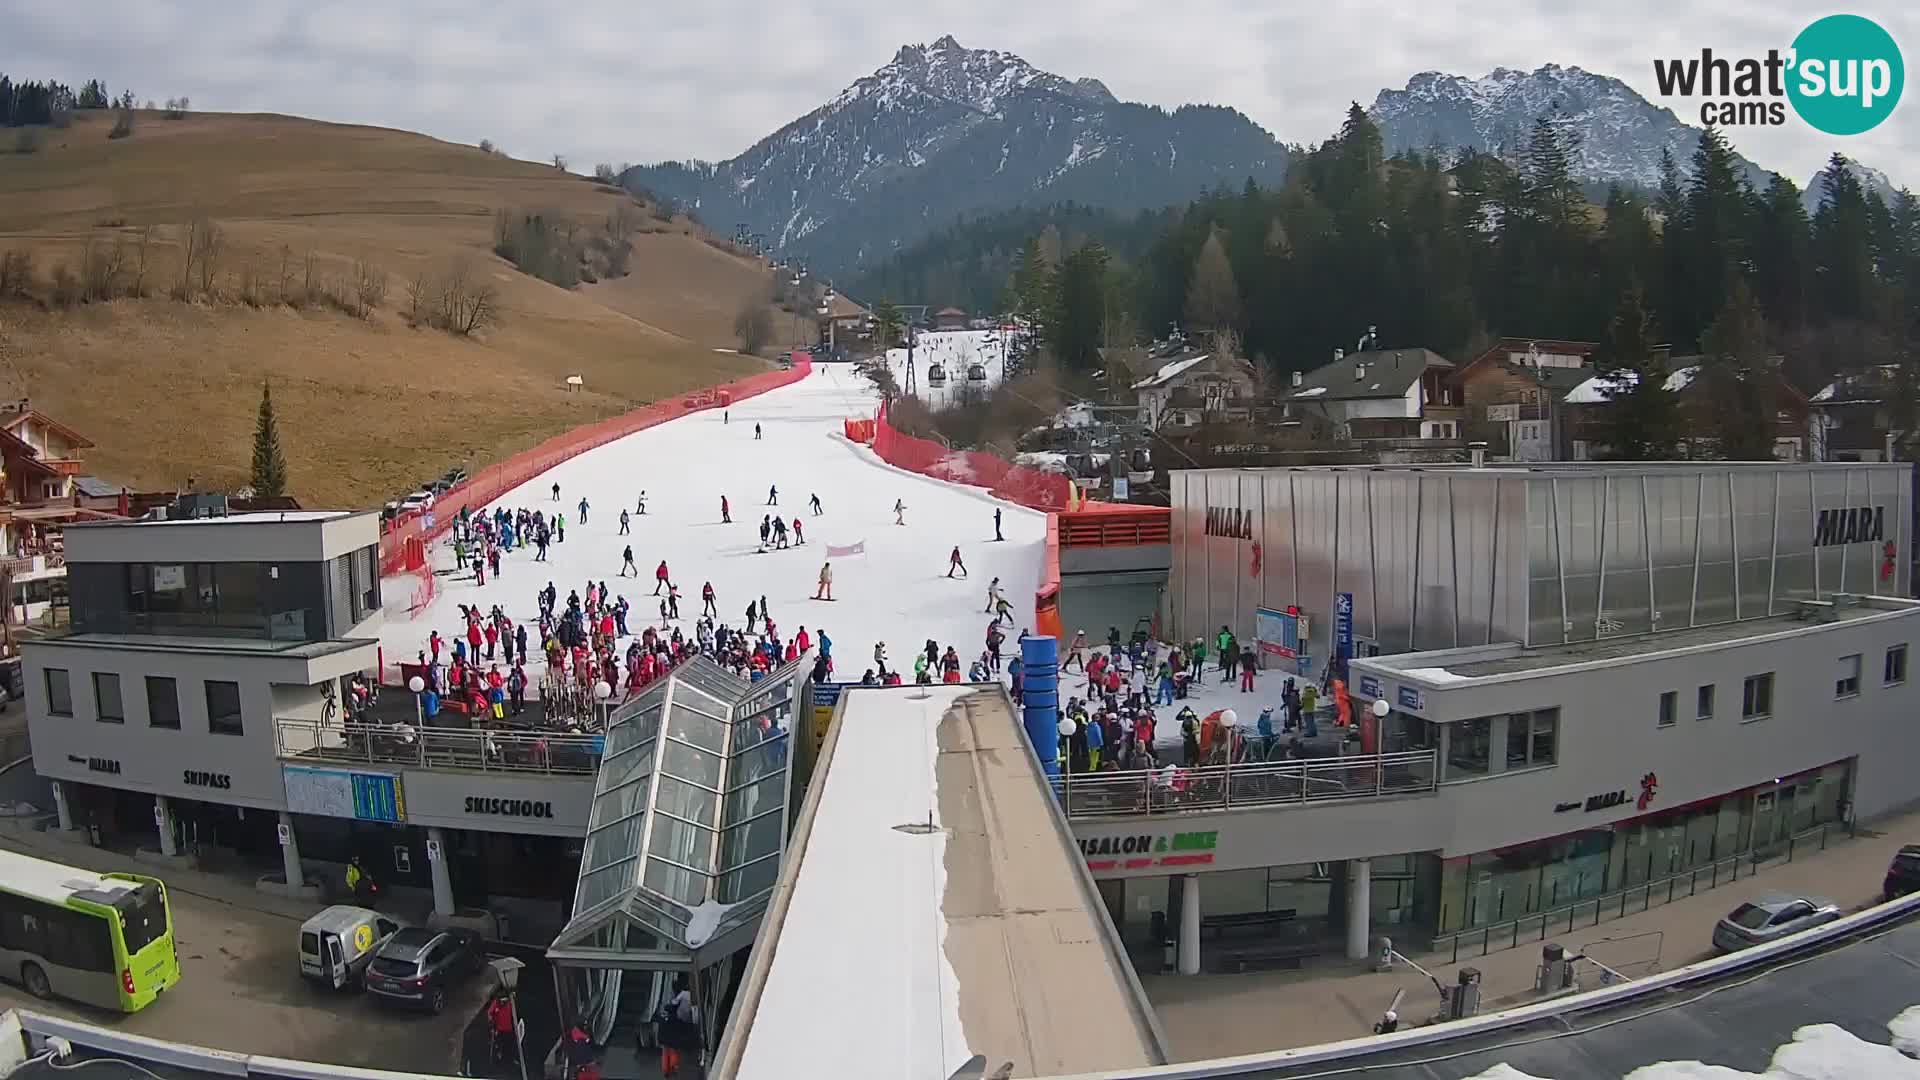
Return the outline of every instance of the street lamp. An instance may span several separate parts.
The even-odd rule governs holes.
[[[597,707],[600,730],[604,732],[606,727],[604,711],[606,703],[612,694],[613,688],[606,680],[600,679],[594,685],[592,691]]]
[[[518,1010],[516,989],[520,971],[525,965],[523,961],[513,957],[499,957],[489,961],[489,965],[495,973],[502,987],[507,993],[514,1024],[515,1046],[522,1080],[528,1080],[528,1075],[524,1050],[524,1023]]]
[[[416,705],[417,727],[424,727],[424,710],[421,696],[426,686],[425,680],[421,676],[416,674],[408,679],[406,686],[414,695],[416,699]]]

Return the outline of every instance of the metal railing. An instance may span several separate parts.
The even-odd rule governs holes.
[[[1420,751],[1287,761],[1213,765],[1190,768],[1170,766],[1154,770],[1063,775],[1052,779],[1053,787],[1069,817],[1158,814],[1246,806],[1306,803],[1394,795],[1429,793],[1435,790],[1436,751]]]
[[[1825,851],[1832,833],[1849,834],[1845,824],[1822,824],[1766,846],[1722,858],[1701,866],[1556,908],[1483,927],[1436,936],[1430,951],[1435,954],[1451,952],[1451,963],[1515,947],[1524,942],[1545,941],[1550,934],[1571,933],[1579,927],[1596,925],[1605,919],[1619,918],[1753,876],[1764,863],[1775,861],[1791,862],[1797,853]]]
[[[276,720],[277,756],[286,760],[376,764],[483,771],[507,771],[590,776],[598,772],[604,743],[604,736],[484,729],[348,724],[326,724],[308,720],[282,719]]]

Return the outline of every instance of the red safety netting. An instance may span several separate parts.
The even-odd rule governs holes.
[[[467,481],[438,497],[429,513],[410,515],[394,522],[381,537],[381,573],[388,577],[425,566],[424,543],[449,527],[462,509],[478,510],[541,473],[577,455],[617,439],[697,411],[725,406],[797,382],[811,373],[811,361],[800,358],[790,370],[769,372],[648,405],[606,420],[576,428],[503,461],[483,468]]]
[[[1064,475],[1010,463],[988,452],[951,450],[932,441],[903,434],[890,426],[883,407],[875,418],[872,444],[877,455],[892,465],[946,481],[987,488],[992,494],[1034,509],[1055,512],[1067,509],[1070,483]]]

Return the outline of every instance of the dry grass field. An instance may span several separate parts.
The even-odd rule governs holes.
[[[764,361],[720,351],[734,347],[733,321],[743,303],[768,297],[770,273],[762,264],[716,248],[683,219],[661,221],[630,196],[559,171],[404,132],[268,115],[204,114],[173,120],[141,112],[132,137],[109,141],[106,113],[80,113],[70,129],[48,132],[38,154],[0,154],[0,251],[29,251],[43,296],[57,265],[79,271],[87,244],[133,243],[151,225],[146,296],[55,309],[43,301],[0,301],[0,398],[23,396],[91,437],[93,472],[139,489],[166,489],[196,478],[206,487],[244,484],[261,381],[272,383],[294,494],[310,505],[376,505],[455,465],[483,465],[566,429],[658,398],[764,369]],[[500,209],[558,212],[594,228],[622,204],[639,220],[629,276],[566,291],[521,273],[491,252],[493,216]],[[499,323],[469,339],[409,324],[408,282],[458,266],[498,288]],[[386,300],[365,320],[326,308],[275,303],[282,288],[299,295],[309,252],[320,277],[344,281],[361,262],[386,275]],[[214,301],[177,302],[165,296],[180,275],[185,224],[204,215],[224,232]],[[799,340],[794,320],[774,310],[777,343]],[[249,277],[265,300],[256,307],[237,302]],[[569,375],[582,376],[584,392],[566,392]]]

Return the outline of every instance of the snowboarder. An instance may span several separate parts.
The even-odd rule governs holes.
[[[557,482],[552,485],[552,501],[556,502],[560,502],[560,486]]]
[[[587,524],[589,504],[586,498],[583,496],[578,505],[579,515],[579,521],[582,525]]]
[[[768,496],[767,505],[772,506],[777,506],[778,502],[777,485],[770,485]]]
[[[717,618],[718,614],[715,593],[710,581],[703,584],[702,596],[703,602],[703,615],[711,615]]]
[[[815,493],[810,496],[810,505],[813,515],[820,516],[823,512],[821,502],[816,492]]]
[[[728,498],[723,494],[720,499],[720,507],[722,518],[722,523],[731,523],[729,508]]]
[[[823,562],[818,577],[818,587],[814,599],[819,600],[832,600],[832,574],[830,562]]]
[[[618,575],[624,577],[628,575],[628,570],[632,571],[633,576],[638,577],[638,572],[632,547],[629,545],[624,548],[623,555],[623,563]]]
[[[903,499],[896,498],[896,503],[893,509],[896,515],[896,525],[904,525],[904,512],[906,508]]]
[[[663,559],[656,568],[656,588],[653,595],[660,595],[661,591],[668,586],[670,579],[667,561]]]
[[[618,535],[630,535],[630,517],[627,511],[623,509],[620,514]]]
[[[955,545],[950,554],[948,578],[954,577],[956,572],[963,578],[969,575],[962,559],[959,547]]]
[[[996,507],[994,511],[994,522],[995,534],[994,541],[999,542],[1004,541],[1004,537],[1002,533],[1002,508]]]

